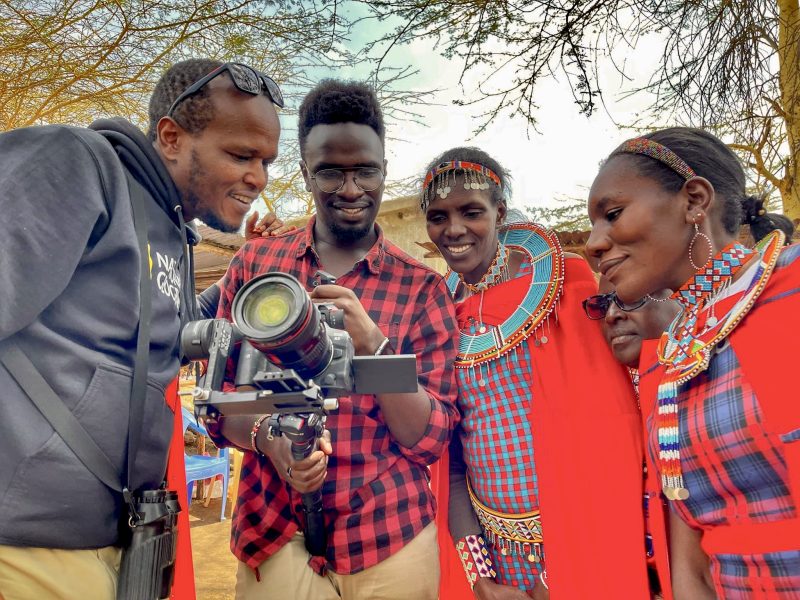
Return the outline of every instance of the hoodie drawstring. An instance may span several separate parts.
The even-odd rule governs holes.
[[[182,291],[183,299],[181,305],[182,324],[184,325],[189,321],[197,320],[198,316],[196,295],[194,265],[193,246],[189,243],[186,224],[183,215],[182,206],[178,204],[172,209],[177,213],[183,244],[183,250],[181,270],[184,275],[182,283]]]

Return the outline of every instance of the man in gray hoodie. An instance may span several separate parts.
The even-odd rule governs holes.
[[[87,129],[64,126],[30,127],[0,134],[0,357],[20,349],[116,469],[120,483],[127,482],[129,409],[139,313],[140,251],[133,222],[127,173],[144,192],[152,301],[146,399],[140,418],[141,432],[130,475],[133,490],[159,487],[164,477],[174,415],[165,402],[165,388],[178,373],[180,324],[196,317],[189,248],[197,236],[186,222],[196,218],[222,231],[235,231],[267,182],[267,166],[276,158],[280,126],[274,105],[283,106],[280,90],[271,79],[244,65],[197,59],[177,63],[161,77],[150,100],[148,137],[124,119],[100,120]],[[114,597],[119,559],[118,525],[126,510],[122,495],[103,484],[68,447],[4,365],[0,367],[0,599],[109,599]]]

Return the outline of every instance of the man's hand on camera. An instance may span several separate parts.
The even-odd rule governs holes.
[[[332,446],[330,440],[330,433],[326,430],[319,442],[319,448],[306,458],[296,462],[292,457],[290,448],[292,443],[285,437],[276,437],[272,440],[259,440],[259,448],[269,457],[279,476],[287,482],[292,488],[301,493],[309,493],[321,488],[327,474],[328,457],[332,452]]]
[[[311,293],[311,298],[316,302],[329,302],[334,304],[345,312],[344,321],[346,330],[351,336],[356,355],[372,355],[384,340],[385,336],[378,326],[373,322],[352,290],[338,285],[318,285]]]
[[[259,221],[259,211],[254,211],[247,219],[245,225],[244,233],[246,240],[256,239],[262,237],[276,236],[286,232],[296,230],[295,226],[286,224],[272,212],[268,211]]]

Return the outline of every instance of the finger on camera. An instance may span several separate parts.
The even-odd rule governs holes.
[[[319,450],[323,452],[326,455],[331,455],[333,451],[330,432],[327,430],[325,430],[322,437],[319,440]]]
[[[312,290],[311,295],[312,299],[333,300],[349,298],[353,296],[352,291],[342,286],[334,284],[322,284],[317,286]]]

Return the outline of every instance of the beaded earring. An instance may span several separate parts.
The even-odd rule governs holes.
[[[713,246],[709,237],[700,231],[697,222],[695,222],[694,227],[695,233],[690,242],[688,250],[689,261],[692,267],[697,271],[701,270],[706,263],[713,257]],[[693,261],[693,247],[698,237],[703,237],[708,247],[708,255],[706,260],[699,266]]]

